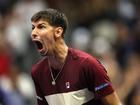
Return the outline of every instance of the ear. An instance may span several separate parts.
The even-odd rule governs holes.
[[[61,37],[63,32],[63,28],[61,27],[56,27],[55,30],[55,38]]]

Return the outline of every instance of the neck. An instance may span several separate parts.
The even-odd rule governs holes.
[[[48,56],[48,59],[50,63],[50,66],[56,69],[61,69],[61,68],[64,64],[65,63],[68,52],[68,48],[64,41],[62,39],[62,41],[58,43],[57,42],[55,47],[53,53],[51,56]]]

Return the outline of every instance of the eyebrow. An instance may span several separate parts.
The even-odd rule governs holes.
[[[32,28],[35,27],[32,23]]]
[[[44,23],[41,23],[37,24],[37,26],[43,25],[47,25]],[[33,25],[32,23],[32,27],[35,27],[34,23]]]
[[[47,25],[44,23],[40,23],[37,25]]]

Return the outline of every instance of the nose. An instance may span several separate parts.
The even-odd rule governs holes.
[[[37,38],[37,35],[35,34],[31,34],[31,38],[33,39]]]
[[[34,30],[36,29],[32,30],[31,37],[33,39],[37,38],[37,36],[38,36],[36,31]]]

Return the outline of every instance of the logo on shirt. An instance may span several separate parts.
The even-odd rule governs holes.
[[[66,82],[65,84],[67,89],[71,88],[70,87],[70,82]]]
[[[102,84],[100,86],[96,87],[95,86],[95,91],[101,90],[102,89],[108,86],[109,84],[110,83],[106,83]]]

